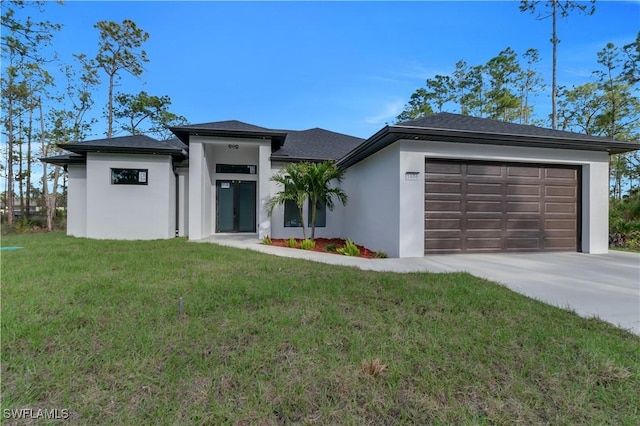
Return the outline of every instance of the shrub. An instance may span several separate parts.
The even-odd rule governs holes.
[[[347,239],[343,248],[338,248],[337,251],[339,253],[348,256],[357,256],[361,253],[359,249],[354,242],[349,239]]]
[[[305,250],[309,250],[315,247],[315,241],[314,241],[310,239],[306,239],[302,241],[301,242],[300,247]]]
[[[332,243],[326,246],[326,250],[329,252],[336,252],[337,247],[336,246],[336,245]]]
[[[295,248],[297,245],[297,241],[293,238],[291,238],[287,240],[287,243],[288,247],[293,248]]]
[[[374,257],[377,258],[388,258],[388,254],[383,251],[379,251],[377,252],[376,252]]]
[[[272,240],[267,234],[262,240],[262,244],[266,245],[270,245],[272,244]]]

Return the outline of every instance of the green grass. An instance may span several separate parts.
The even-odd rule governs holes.
[[[22,250],[1,252],[2,280],[2,409],[69,409],[71,424],[283,424],[638,424],[640,420],[640,338],[596,319],[585,319],[516,294],[503,287],[465,274],[400,274],[368,272],[175,239],[149,242],[90,241],[53,234],[3,236],[2,246],[23,246]],[[178,316],[178,298],[183,297],[185,316]],[[371,374],[376,362],[387,367],[379,374]]]

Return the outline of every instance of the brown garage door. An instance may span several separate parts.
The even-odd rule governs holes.
[[[577,251],[579,237],[579,171],[578,167],[508,163],[466,162],[443,160],[427,160],[425,168],[425,254],[437,253],[525,251]]]

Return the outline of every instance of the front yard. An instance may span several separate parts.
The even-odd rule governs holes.
[[[3,236],[2,246],[20,246],[24,249],[2,252],[1,350],[3,419],[12,422],[12,410],[65,410],[69,424],[462,424],[640,424],[640,338],[595,319],[585,319],[516,294],[503,287],[465,274],[405,274],[379,273],[276,257],[207,244],[191,244],[182,239],[147,242],[90,241],[56,233]],[[179,316],[179,297],[183,299],[184,315]]]

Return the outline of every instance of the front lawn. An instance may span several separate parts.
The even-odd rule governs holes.
[[[588,320],[516,294],[503,287],[465,274],[405,274],[379,273],[277,257],[208,244],[194,244],[181,239],[147,242],[92,241],[53,234],[3,236],[2,246],[23,246],[21,250],[1,251],[2,281],[2,417],[12,409],[67,409],[70,424],[282,424],[640,424],[640,338],[595,319]],[[178,316],[178,299],[183,297],[185,315]]]

